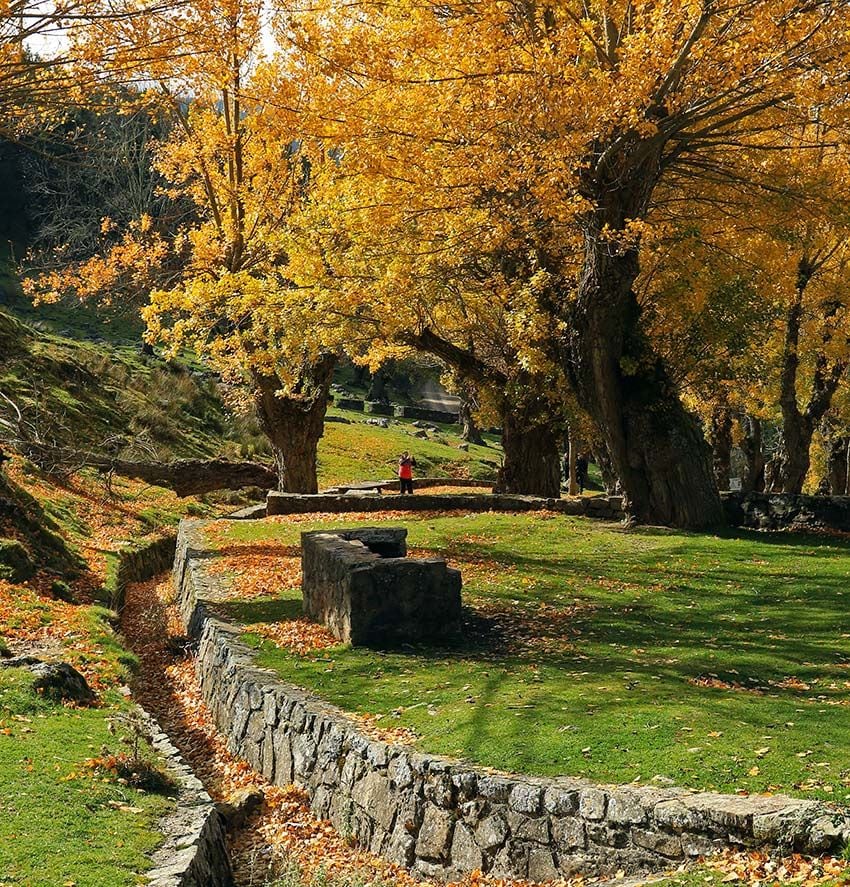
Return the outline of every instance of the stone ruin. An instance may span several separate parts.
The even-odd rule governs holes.
[[[447,566],[443,558],[407,559],[406,528],[360,528],[302,533],[303,610],[307,616],[325,625],[341,641],[357,646],[387,646],[420,641],[443,641],[459,635],[461,621],[461,573]]]

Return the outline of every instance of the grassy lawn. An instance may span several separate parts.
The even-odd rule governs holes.
[[[386,429],[365,424],[364,419],[373,418],[367,414],[330,408],[329,415],[348,418],[352,424],[329,422],[325,424],[324,436],[319,445],[319,486],[331,486],[343,483],[387,479],[396,476],[398,458],[404,450],[412,451],[417,461],[416,475],[485,478],[494,477],[501,461],[502,451],[496,437],[485,435],[489,446],[470,445],[468,452],[458,449],[461,439],[459,425],[436,425],[439,433],[430,433],[427,440],[414,437],[415,428],[410,420],[390,418],[390,427]]]
[[[87,887],[117,887],[141,883],[138,874],[148,868],[147,856],[161,840],[154,823],[170,803],[161,796],[143,793],[120,784],[113,776],[103,777],[84,762],[98,756],[103,745],[119,751],[117,740],[107,730],[106,714],[114,714],[122,707],[116,703],[104,709],[68,709],[37,696],[28,690],[28,673],[14,668],[0,671],[0,886],[52,887],[74,884]]]
[[[464,645],[442,648],[412,648],[380,652],[336,646],[299,655],[264,640],[250,624],[298,618],[300,593],[292,557],[276,559],[269,544],[298,545],[300,532],[315,526],[308,521],[217,524],[210,537],[229,548],[232,565],[264,551],[278,571],[264,587],[280,595],[228,604],[231,616],[243,620],[262,664],[352,712],[379,716],[379,725],[415,730],[420,748],[518,772],[583,776],[604,781],[668,784],[724,791],[777,791],[844,802],[850,797],[850,627],[847,620],[850,569],[849,542],[826,538],[742,533],[721,537],[651,529],[630,532],[596,522],[558,516],[492,515],[402,517],[390,522],[407,526],[412,548],[440,552],[463,571],[465,603],[470,609]],[[366,515],[364,522],[380,523],[379,515]],[[352,525],[351,517],[325,525]]]

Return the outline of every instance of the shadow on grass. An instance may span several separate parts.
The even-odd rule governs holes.
[[[292,621],[303,617],[303,609],[301,600],[291,599],[260,599],[248,601],[231,601],[216,603],[216,612],[226,619],[245,625],[264,623]]]

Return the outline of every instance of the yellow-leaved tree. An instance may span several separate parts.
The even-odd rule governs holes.
[[[304,9],[298,26],[285,34],[293,46],[322,60],[325,88],[339,103],[325,134],[341,152],[336,186],[344,196],[358,178],[361,200],[343,202],[340,210],[361,217],[346,233],[345,249],[373,258],[378,249],[387,253],[381,298],[404,299],[411,265],[423,268],[437,255],[442,268],[463,269],[477,252],[512,254],[521,242],[534,245],[510,282],[515,291],[534,292],[535,307],[550,316],[553,344],[574,394],[599,428],[634,515],[641,520],[695,528],[723,521],[709,450],[697,419],[684,408],[675,383],[643,321],[637,293],[643,249],[661,235],[655,209],[676,188],[685,188],[695,205],[720,182],[740,181],[752,167],[752,158],[786,147],[782,133],[810,121],[819,108],[839,108],[845,99],[840,73],[847,58],[850,10],[838,0],[747,0],[731,5],[709,0],[552,0],[494,0],[491,4],[323,1]],[[534,288],[533,280],[542,272],[547,286]]]
[[[260,0],[199,0],[190,4],[101,3],[93,0],[70,33],[75,57],[83,59],[84,71],[110,84],[135,85],[141,101],[173,120],[169,137],[157,147],[155,163],[170,196],[195,207],[182,222],[164,227],[159,219],[143,216],[131,224],[101,255],[42,282],[53,293],[65,287],[85,296],[101,293],[119,285],[152,290],[144,313],[149,341],[163,343],[171,353],[188,347],[250,396],[275,456],[281,490],[310,493],[317,491],[316,458],[336,356],[315,335],[315,305],[288,271],[293,247],[289,220],[299,212],[310,189],[311,165],[303,135],[310,69],[293,51],[279,56],[274,65],[266,49],[265,6]]]

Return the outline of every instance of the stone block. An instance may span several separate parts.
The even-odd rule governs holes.
[[[632,829],[631,835],[634,843],[638,846],[671,858],[680,858],[683,854],[681,837],[662,832],[639,829]]]
[[[500,814],[495,813],[480,821],[475,831],[475,839],[478,846],[485,850],[492,850],[503,845],[509,833],[509,829],[505,820]]]
[[[370,771],[352,788],[352,798],[356,804],[386,831],[390,830],[395,817],[396,810],[389,782],[387,778],[374,771]]]
[[[616,825],[642,825],[646,820],[646,813],[640,801],[640,796],[627,790],[619,790],[611,793],[608,804],[607,815],[609,822]]]
[[[549,818],[545,817],[535,817],[511,811],[507,817],[512,836],[516,840],[542,844],[548,844],[550,840]]]
[[[413,784],[414,776],[410,763],[406,754],[402,753],[390,761],[388,768],[389,777],[395,786],[399,788],[407,788]]]
[[[592,821],[598,821],[604,819],[608,800],[608,796],[603,790],[594,788],[586,788],[580,791],[579,800],[579,811],[581,816],[585,819]]]
[[[500,776],[486,775],[478,779],[478,786],[479,794],[486,800],[496,803],[506,803],[508,799],[514,784],[511,780]]]
[[[324,625],[341,641],[355,645],[378,645],[432,639],[442,640],[459,632],[461,615],[461,576],[441,559],[406,559],[406,530],[402,528],[360,528],[328,532],[302,533],[302,590],[305,614]]]
[[[512,787],[508,800],[508,805],[510,810],[531,815],[537,815],[541,812],[543,799],[543,790],[541,786],[518,783]]]
[[[424,817],[416,843],[416,856],[428,860],[446,862],[448,858],[449,846],[454,826],[454,818],[450,812],[432,805],[427,805]]]
[[[460,872],[470,872],[483,867],[483,855],[474,838],[472,830],[462,822],[455,825],[450,855],[452,867]]]
[[[569,815],[575,813],[578,809],[578,791],[552,786],[545,789],[543,800],[543,805],[546,812],[558,816]]]
[[[551,828],[553,839],[560,853],[586,848],[586,836],[585,823],[580,817],[569,817],[553,819]]]
[[[558,877],[559,873],[552,853],[549,849],[542,847],[533,847],[529,849],[528,859],[527,876],[530,880],[541,882],[553,880]]]

